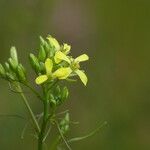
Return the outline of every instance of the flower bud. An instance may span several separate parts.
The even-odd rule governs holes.
[[[55,107],[57,104],[57,102],[56,102],[54,97],[51,93],[50,96],[50,103],[51,107]]]
[[[69,92],[67,87],[64,87],[62,90],[61,98],[62,96],[62,101],[64,101],[68,98]]]
[[[51,36],[49,35],[47,38],[52,48],[53,46],[57,52],[58,49],[59,50],[60,50],[60,46],[57,40]]]
[[[9,57],[8,61],[10,65],[11,68],[15,71],[18,65],[16,61],[14,59],[10,58]]]
[[[61,91],[60,86],[58,84],[55,89],[55,95],[59,96]]]
[[[15,62],[16,60],[17,65],[18,63],[17,51],[15,47],[11,47],[10,52],[11,57]]]
[[[64,118],[61,120],[60,125],[61,132],[64,134],[69,130],[69,122],[70,120],[69,113],[66,113]]]
[[[6,74],[4,67],[3,68],[2,64],[0,64],[0,76],[5,77],[5,72]]]
[[[43,73],[45,72],[45,64],[42,62],[39,63],[40,67],[40,72]]]
[[[6,61],[5,63],[5,67],[6,71],[10,72],[10,66]]]
[[[45,40],[41,37],[43,36],[38,37],[40,38],[40,43],[43,47],[45,44]]]
[[[40,61],[44,62],[46,58],[46,53],[43,47],[44,46],[40,46],[39,54],[38,57],[39,61]]]
[[[14,82],[15,78],[11,73],[7,72],[6,75],[7,79],[9,80],[13,80]]]
[[[17,68],[17,75],[20,81],[26,81],[26,78],[25,71],[22,65],[20,63]]]
[[[30,57],[30,61],[31,65],[36,72],[37,74],[39,72],[40,68],[40,67],[37,57],[33,54],[31,52],[29,59]]]

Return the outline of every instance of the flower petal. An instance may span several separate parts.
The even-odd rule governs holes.
[[[75,59],[76,62],[80,62],[89,60],[89,56],[85,54],[83,54],[79,56]]]
[[[57,51],[55,54],[54,58],[56,63],[57,63],[62,60],[63,60],[69,63],[70,64],[71,63],[69,58],[63,53],[61,51]]]
[[[70,52],[71,48],[71,46],[65,43],[63,45],[63,50],[65,54],[68,54]]]
[[[45,80],[46,82],[48,78],[47,75],[42,75],[38,77],[37,77],[35,81],[37,85],[38,84],[39,85],[45,82]]]
[[[60,50],[60,46],[57,40],[50,35],[46,38],[49,40],[49,41],[52,47],[55,47],[56,50]]]
[[[78,69],[78,70],[75,71],[77,75],[78,75],[85,86],[86,86],[88,80],[86,74],[82,71]]]
[[[53,63],[51,59],[47,58],[45,62],[46,73],[47,75],[51,75],[53,66]]]
[[[67,68],[60,68],[56,70],[53,74],[53,76],[54,78],[65,79],[70,75],[72,71],[70,67],[65,67]]]

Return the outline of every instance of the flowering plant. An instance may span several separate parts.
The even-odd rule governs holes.
[[[77,75],[85,86],[87,85],[88,79],[84,71],[80,67],[80,62],[90,60],[87,54],[83,54],[74,59],[70,54],[71,46],[65,43],[61,45],[59,43],[56,39],[49,35],[46,40],[40,37],[40,47],[37,56],[30,54],[29,59],[33,70],[35,71],[36,75],[35,81],[36,85],[40,87],[41,91],[42,92],[38,92],[36,88],[31,85],[31,81],[27,77],[28,73],[24,66],[19,62],[16,48],[12,47],[10,50],[10,57],[4,65],[0,64],[0,77],[8,81],[10,86],[11,90],[20,94],[27,109],[28,113],[30,117],[29,119],[32,127],[33,127],[35,136],[38,142],[38,150],[43,150],[46,139],[51,131],[51,127],[53,126],[57,127],[59,133],[57,137],[53,142],[52,140],[49,150],[53,150],[60,149],[65,145],[61,144],[64,142],[67,148],[70,149],[69,143],[76,141],[81,140],[88,137],[92,135],[98,131],[100,127],[93,131],[89,134],[83,137],[73,138],[69,140],[66,139],[66,134],[69,130],[70,122],[69,112],[65,111],[57,114],[57,108],[64,103],[68,97],[69,93],[68,88],[61,83],[62,80],[71,81],[75,81]],[[41,101],[43,105],[43,112],[39,115],[35,115],[32,110],[24,93],[21,85],[28,87],[37,97]],[[59,119],[58,116],[64,114],[63,118]]]

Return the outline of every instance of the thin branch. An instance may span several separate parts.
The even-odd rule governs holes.
[[[68,110],[64,110],[66,111],[63,111],[59,113],[56,114],[56,116],[58,116],[66,113],[70,111]]]
[[[26,83],[22,83],[22,84],[30,89],[39,99],[43,101],[43,99],[41,95],[30,85]]]
[[[0,114],[0,117],[13,117],[25,120],[28,120],[26,118],[20,115],[16,115],[4,114]]]
[[[92,136],[96,134],[100,129],[106,125],[107,125],[107,122],[106,121],[100,125],[94,130],[92,131],[88,134],[84,136],[80,137],[76,137],[69,140],[68,139],[68,143],[69,143],[77,141],[83,140]]]
[[[44,138],[43,137],[43,142],[46,140],[50,132],[52,127],[50,126]]]
[[[27,128],[28,124],[29,123],[26,123],[22,131],[21,135],[21,139],[24,139],[25,132]]]
[[[30,106],[24,94],[24,93],[20,93],[21,97],[22,95],[23,101],[29,113],[33,123],[34,123],[35,128],[38,133],[40,132],[40,128],[38,123],[32,110],[30,107]],[[18,90],[21,92],[22,92],[22,89],[20,85],[18,85]]]
[[[67,142],[61,131],[61,130],[57,121],[55,121],[57,127],[61,137],[69,150],[72,150],[68,143]]]

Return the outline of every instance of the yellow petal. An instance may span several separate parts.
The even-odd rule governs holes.
[[[35,81],[37,85],[38,84],[39,85],[45,82],[45,80],[46,82],[48,78],[47,75],[42,75],[38,77],[37,77]]]
[[[85,86],[86,86],[88,80],[86,74],[82,71],[78,69],[78,70],[75,71],[77,75],[78,75]]]
[[[56,70],[53,74],[53,76],[54,78],[65,79],[70,75],[72,71],[70,67],[65,67],[67,68],[60,68]]]
[[[63,60],[69,63],[70,64],[71,63],[69,58],[63,53],[61,51],[57,51],[55,54],[54,58],[56,63],[58,63],[58,62]]]
[[[88,55],[84,54],[83,54],[79,56],[75,59],[76,62],[80,62],[89,60],[89,59]]]
[[[65,43],[64,42],[63,47],[64,53],[67,54],[70,52],[71,48],[71,46]]]
[[[47,58],[45,62],[46,73],[47,75],[51,75],[53,66],[53,63],[51,59]]]
[[[57,40],[51,36],[49,35],[47,38],[49,41],[52,47],[55,47],[56,50],[60,50],[60,46]]]

